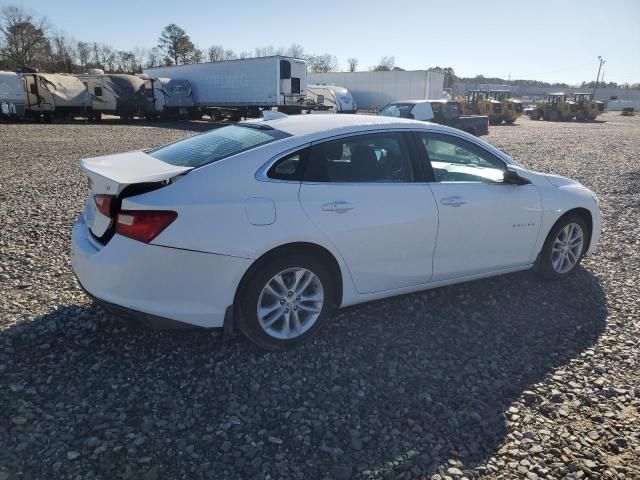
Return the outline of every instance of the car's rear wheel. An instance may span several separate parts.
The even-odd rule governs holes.
[[[574,272],[587,250],[589,234],[585,221],[579,215],[571,214],[559,220],[550,231],[536,265],[536,271],[542,276],[551,280],[558,280]]]
[[[335,290],[334,281],[328,268],[320,260],[301,254],[294,254],[274,258],[259,268],[248,282],[241,298],[241,317],[239,321],[240,330],[253,342],[263,348],[270,350],[285,350],[308,340],[322,325],[330,315],[335,305]]]

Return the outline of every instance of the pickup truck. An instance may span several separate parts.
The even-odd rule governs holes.
[[[478,115],[461,115],[461,108],[459,102],[448,100],[409,100],[389,103],[378,114],[384,116],[407,118],[423,121],[427,121],[453,127],[467,132],[477,136],[488,135],[488,130],[489,120],[488,116]]]

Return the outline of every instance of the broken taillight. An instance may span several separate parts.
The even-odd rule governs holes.
[[[117,214],[116,221],[116,233],[145,243],[149,243],[174,221],[177,217],[177,213],[172,211],[122,211]]]

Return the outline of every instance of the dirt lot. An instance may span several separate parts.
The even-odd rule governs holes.
[[[545,123],[521,119],[516,126],[491,127],[490,141],[531,169],[574,177],[599,194],[605,227],[599,249],[567,282],[549,284],[523,273],[415,294],[350,309],[339,314],[312,344],[285,354],[263,353],[241,339],[223,340],[219,333],[203,330],[168,332],[126,328],[89,302],[70,271],[68,251],[71,225],[83,206],[87,187],[77,159],[161,144],[209,127],[205,124],[0,125],[0,479],[50,479],[351,478],[524,478],[528,479],[597,478],[640,479],[640,118],[608,113],[597,123]]]

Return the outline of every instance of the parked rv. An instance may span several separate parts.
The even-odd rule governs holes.
[[[287,113],[298,113],[316,108],[306,101],[307,85],[306,60],[282,56],[271,56],[218,62],[149,68],[142,70],[149,78],[168,78],[185,80],[190,83],[196,107],[200,113],[209,115],[215,119],[227,117],[237,120],[243,117],[259,117],[263,109],[275,109]]]
[[[83,85],[77,78],[69,74],[51,74],[35,72],[21,73],[26,98],[25,115],[46,121],[51,121],[54,117],[63,118],[90,114],[91,108],[91,99]]]
[[[334,113],[355,113],[357,110],[357,105],[351,93],[346,88],[332,85],[307,84],[307,99],[319,105],[329,106],[329,110]]]
[[[444,75],[440,73],[427,71],[374,71],[370,72],[343,72],[309,73],[309,82],[313,84],[324,84],[339,85],[349,90],[353,96],[360,110],[373,110],[378,111],[387,104],[409,98],[419,100],[442,98],[444,83]]]
[[[186,80],[163,78],[150,78],[144,74],[139,76],[144,80],[145,88],[145,94],[148,100],[148,104],[149,110],[146,115],[147,119],[156,118],[192,118],[196,117],[195,103],[190,83]]]
[[[91,97],[92,110],[91,119],[100,120],[103,114],[119,116],[124,119],[131,118],[138,115],[143,116],[153,109],[152,103],[145,94],[145,81],[137,76],[125,74],[105,74],[101,69],[93,69],[88,72],[77,76],[85,86]]]
[[[5,118],[22,117],[25,115],[26,95],[23,85],[22,79],[19,74],[12,72],[4,71],[0,71],[0,117]]]

